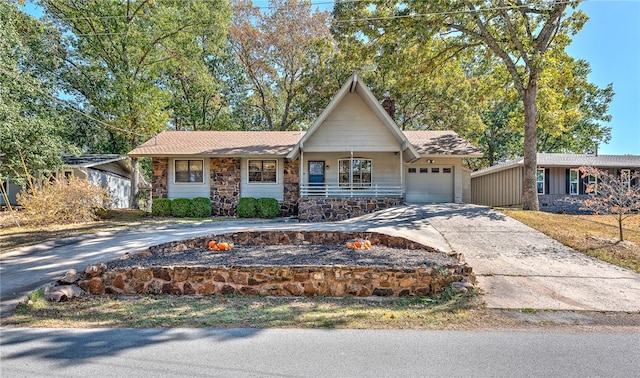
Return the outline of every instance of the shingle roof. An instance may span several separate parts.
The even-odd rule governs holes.
[[[565,167],[576,168],[584,166],[588,166],[600,168],[627,168],[636,169],[640,168],[640,155],[599,155],[577,154],[543,153],[537,153],[537,167]],[[501,163],[472,173],[472,177],[476,177],[523,165],[523,158],[519,158],[513,160]]]
[[[129,156],[165,156],[188,155],[234,155],[238,156],[247,155],[286,155],[298,141],[304,133],[297,131],[164,131],[157,136],[157,144],[154,137],[131,151]]]
[[[421,155],[457,155],[478,157],[482,156],[482,152],[456,133],[452,131],[403,131],[409,141]]]
[[[129,152],[129,156],[174,156],[185,155],[236,156],[259,155],[285,156],[290,152],[305,133],[298,131],[164,131],[157,136],[157,141],[153,138]],[[408,140],[421,155],[436,155],[481,156],[480,151],[453,131],[403,131]]]
[[[93,166],[123,160],[128,157],[117,154],[85,154],[79,156],[67,155],[63,155],[62,158],[63,162],[68,165],[73,166],[91,167]]]

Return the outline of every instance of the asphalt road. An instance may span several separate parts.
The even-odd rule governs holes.
[[[404,331],[260,329],[0,329],[0,377],[121,377],[128,376],[177,377],[448,377],[637,377],[640,356],[640,334],[608,333],[467,332],[445,331]]]

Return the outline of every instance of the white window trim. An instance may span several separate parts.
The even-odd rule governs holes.
[[[579,195],[580,187],[580,173],[579,169],[570,169],[569,176],[569,194],[572,195]],[[576,180],[572,182],[572,172],[576,172]],[[574,183],[575,183],[576,192],[574,193],[571,192],[573,182]]]
[[[205,174],[206,170],[205,163],[204,159],[181,158],[173,158],[173,184],[180,185],[206,185],[206,178]],[[177,174],[176,165],[176,161],[185,161],[183,160],[192,161],[202,161],[202,182],[190,182],[177,181],[176,172]]]
[[[279,159],[273,158],[275,159],[247,159],[246,166],[246,179],[247,177],[246,183],[249,185],[274,185],[279,183]],[[269,161],[275,161],[275,178],[276,178],[275,182],[269,182],[259,181],[261,182],[254,181],[250,181],[250,173],[249,168],[251,163],[249,162],[258,161],[262,162]]]
[[[620,172],[621,176],[621,180],[622,184],[625,184],[625,181],[628,190],[631,186],[631,169],[621,169]],[[626,176],[626,182],[625,180],[625,175]]]
[[[537,168],[536,171],[536,190],[538,195],[543,195],[547,194],[545,190],[546,186],[546,180],[545,175],[546,173],[545,168]],[[537,191],[537,187],[539,182],[543,183],[542,184],[542,191],[540,192]],[[537,176],[540,171],[542,172],[542,180],[537,180]]]
[[[588,186],[589,188],[592,184],[593,186],[593,191],[592,191],[587,194],[596,195],[597,195],[598,189],[598,176],[596,175],[589,175],[588,178]]]
[[[348,189],[352,189],[365,188],[370,187],[373,183],[373,159],[367,158],[354,157],[352,158],[346,158],[338,159],[338,184],[341,188]],[[369,160],[371,168],[370,177],[370,182],[362,184],[364,183],[353,184],[353,168],[351,163],[356,160]],[[346,161],[350,162],[349,167],[350,165],[349,183],[340,183],[340,161]]]

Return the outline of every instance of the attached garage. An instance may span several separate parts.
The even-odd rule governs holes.
[[[411,203],[430,203],[455,202],[454,170],[453,166],[414,165],[406,168],[406,202]]]

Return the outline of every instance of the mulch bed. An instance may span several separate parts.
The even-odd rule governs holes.
[[[214,266],[344,266],[375,267],[399,269],[411,269],[434,266],[447,266],[456,264],[456,260],[444,253],[435,253],[424,250],[393,248],[374,244],[369,250],[351,250],[346,248],[344,244],[338,245],[333,244],[313,245],[295,245],[279,244],[277,245],[236,245],[232,251],[214,251],[206,249],[192,249],[176,252],[131,255],[107,263],[108,269],[118,269],[134,267],[203,266],[207,267]]]

